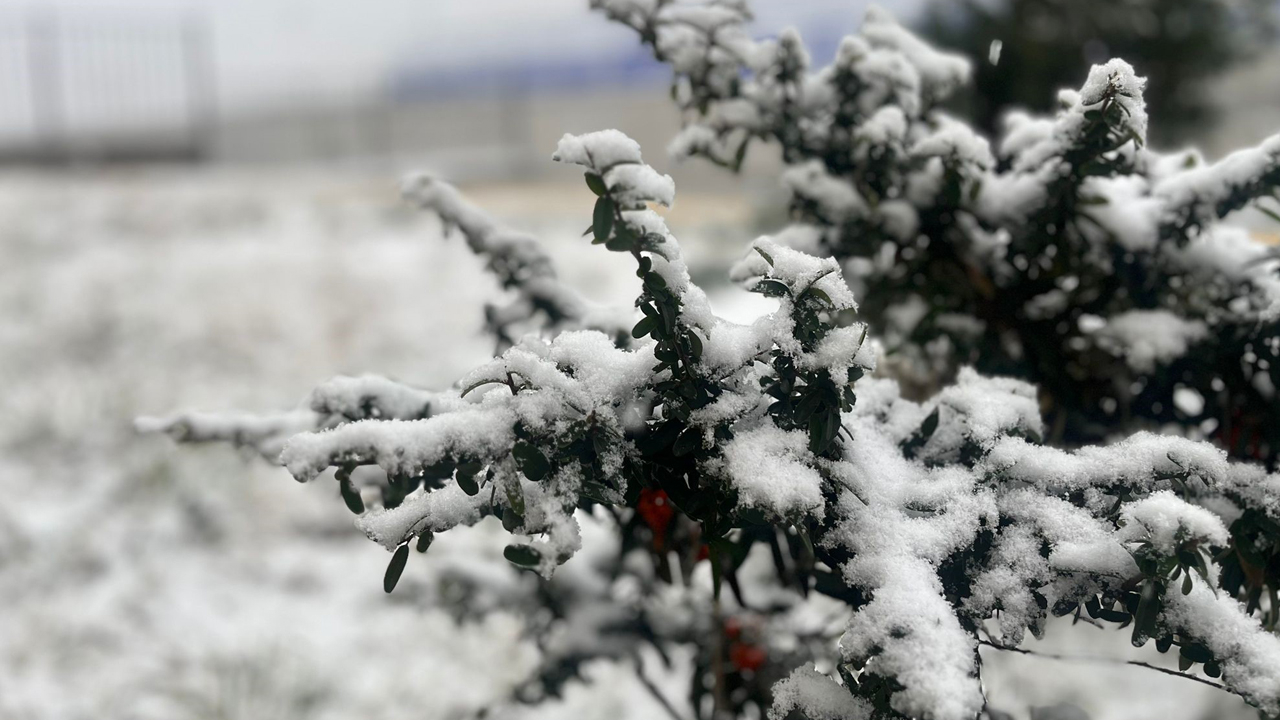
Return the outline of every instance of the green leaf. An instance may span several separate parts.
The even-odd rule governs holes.
[[[1143,586],[1138,605],[1134,614],[1134,621],[1131,642],[1135,647],[1142,647],[1150,637],[1155,626],[1156,618],[1159,611],[1159,600],[1156,584],[1148,580]]]
[[[509,507],[502,510],[502,522],[503,528],[509,532],[515,532],[524,522],[523,514]]]
[[[758,247],[753,247],[753,250],[759,254],[770,266],[774,266],[774,260],[769,254],[762,250]]]
[[[697,429],[691,428],[685,430],[676,440],[673,450],[673,454],[677,456],[685,456],[701,446],[701,434]]]
[[[834,415],[827,413],[814,413],[809,419],[808,429],[810,450],[816,454],[823,454],[835,439],[840,426],[838,413]]]
[[[644,277],[644,283],[651,291],[655,291],[666,288],[667,284],[664,277],[656,272],[649,272]]]
[[[1183,644],[1179,654],[1195,663],[1205,663],[1215,660],[1212,652],[1205,646],[1197,643]]]
[[[608,190],[601,175],[589,172],[585,174],[586,186],[597,196],[604,196]]]
[[[479,486],[473,475],[466,475],[459,473],[455,479],[460,489],[469,496],[475,496],[479,491]]]
[[[701,339],[696,332],[690,331],[688,334],[689,340],[691,358],[695,362],[699,361],[703,353],[703,344]]]
[[[790,295],[790,290],[787,285],[776,280],[768,279],[762,279],[749,289],[750,291],[760,293],[770,297],[778,297]]]
[[[656,315],[647,315],[637,323],[633,328],[631,332],[632,337],[639,339],[651,334],[658,324]]]
[[[536,549],[528,545],[514,543],[507,545],[504,549],[503,554],[505,559],[514,564],[526,568],[535,568],[541,563],[541,555]]]
[[[434,539],[434,532],[427,530],[421,533],[418,537],[415,549],[420,553],[426,553]]]
[[[925,445],[936,430],[939,423],[939,407],[935,408],[926,418],[921,426],[912,436],[902,443],[903,454],[908,458],[914,458],[921,448]]]
[[[1188,572],[1184,577],[1181,590],[1183,595],[1188,595],[1192,592],[1193,585],[1190,572]]]
[[[748,137],[740,144],[736,151],[733,166],[733,170],[736,171],[740,170],[746,155],[750,139],[750,137]]]
[[[591,480],[584,480],[581,487],[581,492],[582,496],[588,499],[601,504],[608,504],[612,502],[614,498],[608,487],[601,483]]]
[[[607,242],[613,228],[614,220],[614,205],[611,199],[607,197],[600,197],[596,202],[593,213],[593,230],[596,241]]]
[[[364,512],[365,509],[362,498],[358,490],[351,481],[348,473],[340,471],[339,476],[340,493],[346,505],[351,512],[358,515]]]
[[[518,482],[514,480],[506,485],[506,493],[509,509],[520,518],[518,519],[522,522],[525,511],[525,502],[523,492]]]
[[[1119,624],[1128,623],[1131,619],[1130,614],[1121,610],[1104,608],[1099,611],[1099,618],[1111,622]]]
[[[612,237],[609,238],[604,242],[606,249],[617,252],[629,252],[636,248],[636,239],[633,233],[624,225],[616,226],[616,230]]]
[[[532,444],[521,440],[513,446],[512,453],[517,465],[525,476],[532,481],[538,482],[544,479],[550,471],[550,463],[542,452]]]
[[[1258,210],[1277,222],[1280,222],[1280,214],[1263,206],[1259,203],[1255,203],[1254,207]]]
[[[396,550],[386,570],[384,577],[383,585],[385,593],[391,593],[394,589],[400,578],[406,565],[409,552],[408,543],[399,546]]]
[[[920,428],[920,432],[926,439],[932,436],[939,424],[939,408],[935,408],[925,420]]]
[[[1092,595],[1084,603],[1086,610],[1091,618],[1098,619],[1101,611],[1101,605],[1096,595]]]
[[[473,390],[488,384],[495,384],[502,383],[503,380],[489,379],[487,380],[481,380],[474,383],[462,391],[460,397],[464,397]]]
[[[811,287],[808,291],[808,293],[826,303],[829,307],[834,307],[834,303],[826,292],[820,289]]]

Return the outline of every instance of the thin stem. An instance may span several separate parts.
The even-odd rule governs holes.
[[[998,650],[1054,660],[1070,662],[1098,662],[1112,664],[1124,664],[1144,668],[1172,676],[1189,680],[1212,687],[1216,689],[1243,697],[1241,694],[1221,684],[1189,674],[1164,668],[1141,661],[1125,660],[1116,658],[1072,656],[1041,652],[1008,646],[985,640],[978,640],[979,645],[990,647]]]
[[[643,670],[643,663],[639,656],[634,657],[636,676],[642,684],[673,720],[686,720],[662,693],[660,689],[646,676]]]
[[[712,611],[713,628],[712,667],[714,679],[713,697],[714,701],[714,716],[717,720],[721,720],[727,713],[727,696],[726,671],[724,665],[724,624],[718,592],[713,598]],[[713,566],[713,573],[719,574],[718,566]],[[713,562],[717,559],[713,552]]]

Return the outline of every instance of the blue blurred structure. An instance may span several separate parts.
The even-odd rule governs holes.
[[[473,64],[457,68],[443,68],[431,63],[411,64],[392,71],[388,85],[391,102],[405,103],[442,100],[491,94],[495,92],[540,93],[572,93],[647,86],[664,86],[670,81],[670,67],[654,60],[650,51],[640,45],[629,45],[612,55],[603,57],[597,55],[542,59],[534,58]],[[803,35],[816,63],[825,64],[833,57],[844,34],[853,30],[838,23],[815,24]]]
[[[494,63],[442,70],[435,66],[407,67],[393,71],[388,86],[391,101],[397,103],[435,101],[491,94],[496,91],[527,93],[568,92],[588,92],[604,88],[613,89],[638,86],[658,86],[668,81],[669,69],[655,61],[643,48],[635,47],[630,52],[607,58],[591,57]]]

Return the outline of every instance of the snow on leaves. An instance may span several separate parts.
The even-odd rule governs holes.
[[[616,130],[562,139],[557,157],[585,166],[587,187],[597,195],[593,242],[636,260],[639,320],[625,339],[590,330],[564,330],[548,320],[546,336],[528,335],[460,380],[459,390],[430,394],[374,377],[336,379],[318,389],[278,460],[299,480],[307,482],[332,467],[361,530],[394,554],[387,587],[404,571],[410,541],[426,549],[434,535],[496,515],[513,537],[505,558],[545,577],[585,546],[577,512],[600,505],[635,514],[656,531],[668,532],[677,517],[707,542],[717,579],[735,585],[753,542],[783,527],[793,528],[804,571],[789,574],[793,590],[828,594],[846,604],[849,618],[839,643],[839,682],[799,669],[775,688],[773,717],[798,709],[814,718],[865,718],[871,712],[951,720],[971,720],[983,709],[977,648],[986,619],[997,618],[999,631],[989,642],[1016,646],[1027,629],[1040,634],[1049,615],[1075,612],[1132,627],[1134,642],[1173,647],[1264,711],[1280,708],[1280,644],[1237,597],[1219,588],[1220,559],[1246,516],[1255,526],[1280,519],[1280,480],[1253,467],[1229,464],[1220,450],[1185,439],[1140,434],[1115,445],[1066,451],[1039,445],[1043,430],[1035,388],[1024,382],[960,371],[958,382],[924,403],[902,398],[894,381],[864,377],[874,366],[865,326],[851,320],[857,305],[834,260],[814,257],[770,239],[759,239],[735,273],[748,289],[778,299],[778,310],[745,327],[717,319],[688,275],[677,243],[648,203],[670,202],[669,180],[645,170],[635,144]],[[141,424],[184,440],[229,439],[253,444],[294,427],[283,421],[189,416]],[[352,477],[372,471],[382,500],[366,507]],[[493,236],[478,215],[454,213],[476,238]]]
[[[968,78],[966,61],[930,48],[875,8],[857,34],[845,38],[831,64],[814,68],[797,33],[782,32],[776,40],[749,40],[748,14],[740,2],[651,3],[597,0],[593,5],[637,33],[673,71],[673,98],[687,120],[671,149],[736,170],[753,142],[775,142],[788,166],[781,181],[791,194],[794,221],[807,251],[835,256],[845,266],[873,331],[888,341],[899,373],[949,381],[965,363],[987,372],[1015,373],[1037,383],[1064,440],[1095,443],[1120,421],[1133,430],[1171,422],[1191,425],[1200,419],[1175,412],[1174,396],[1188,371],[1210,417],[1238,414],[1248,420],[1230,441],[1234,455],[1267,460],[1280,456],[1280,435],[1271,408],[1280,366],[1280,266],[1275,255],[1222,222],[1237,209],[1253,208],[1280,221],[1280,135],[1209,165],[1192,151],[1164,155],[1146,147],[1145,80],[1119,58],[1094,66],[1079,91],[1062,91],[1059,112],[1047,119],[1012,113],[1003,136],[992,144],[936,107]],[[907,327],[896,322],[901,308],[924,308]],[[1243,378],[1217,371],[1244,356]],[[1108,331],[1091,333],[1084,317],[1100,317]],[[1230,400],[1220,400],[1216,383],[1228,383]],[[1162,321],[1136,326],[1139,317]]]

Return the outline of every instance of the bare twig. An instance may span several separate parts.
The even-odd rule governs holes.
[[[686,720],[662,693],[660,689],[645,675],[641,658],[637,654],[634,658],[636,675],[641,683],[664,709],[673,720]]]
[[[1070,662],[1093,662],[1130,665],[1156,671],[1164,674],[1189,680],[1209,686],[1222,691],[1244,697],[1239,693],[1221,684],[1189,674],[1164,668],[1141,661],[1125,660],[1116,658],[1073,656],[1041,652],[1007,646],[985,640],[978,640],[979,644],[999,650],[1048,659]]]

